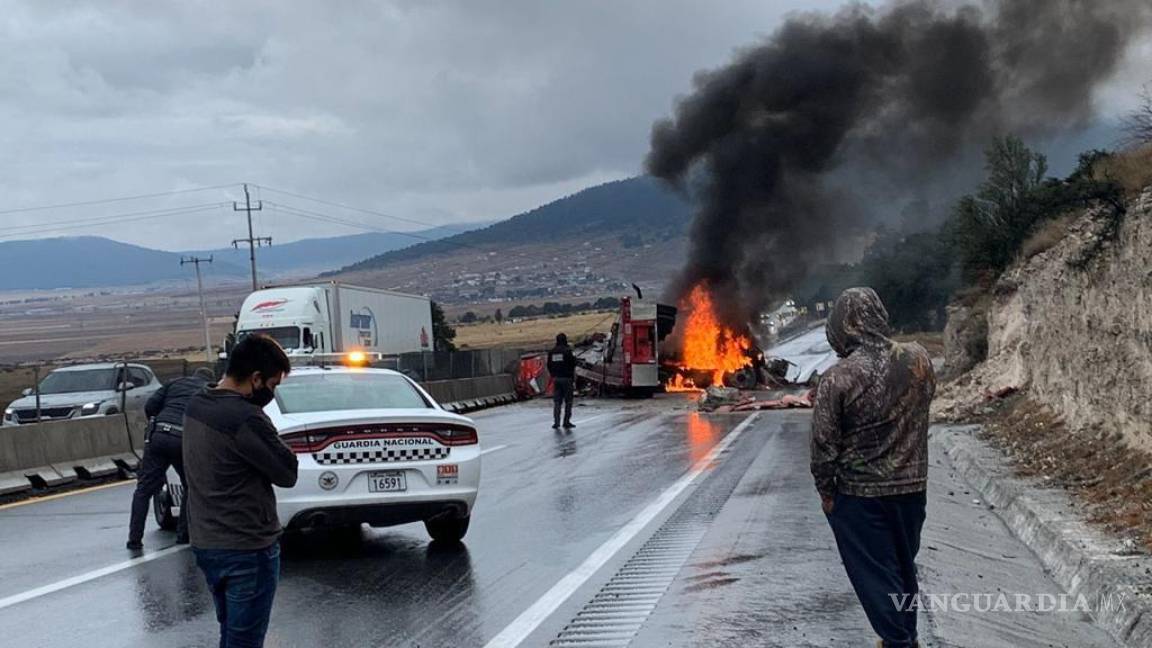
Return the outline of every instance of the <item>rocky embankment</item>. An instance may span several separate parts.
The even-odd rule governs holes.
[[[1152,208],[1152,191],[1149,187],[1120,214],[1109,207],[1094,208],[1068,221],[1067,232],[1054,245],[1016,264],[1002,275],[989,295],[970,304],[954,306],[945,339],[948,370],[955,378],[943,387],[935,409],[939,419],[957,419],[986,406],[990,399],[1016,392],[1047,408],[1064,424],[1070,434],[1099,438],[1119,438],[1132,449],[1152,454]]]

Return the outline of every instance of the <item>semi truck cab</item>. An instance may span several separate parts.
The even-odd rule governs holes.
[[[327,353],[332,351],[331,311],[327,296],[323,289],[309,286],[266,289],[252,293],[244,302],[237,325],[237,340],[254,333],[266,335],[276,340],[289,355],[312,353]]]

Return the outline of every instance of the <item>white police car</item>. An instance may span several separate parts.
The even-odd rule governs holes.
[[[481,469],[481,455],[475,423],[470,419],[444,410],[420,386],[402,374],[390,370],[341,366],[295,367],[276,391],[276,400],[264,409],[286,443],[299,457],[299,474],[296,487],[276,490],[279,518],[288,530],[316,527],[357,527],[363,523],[380,527],[423,521],[433,540],[456,543],[466,534],[477,493]],[[168,488],[155,499],[155,516],[162,527],[173,530],[178,506],[183,500],[178,478],[170,471]]]

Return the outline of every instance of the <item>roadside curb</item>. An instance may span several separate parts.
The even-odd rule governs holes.
[[[1015,478],[1004,454],[974,436],[981,426],[933,426],[930,435],[931,441],[948,456],[959,475],[975,489],[1016,536],[1036,555],[1055,582],[1073,597],[1084,596],[1091,607],[1094,620],[1123,646],[1135,648],[1152,645],[1152,556],[1135,553],[1118,539],[1106,536],[1098,529],[1087,524],[1077,513],[1078,508],[1063,491],[1045,486],[1038,481]]]

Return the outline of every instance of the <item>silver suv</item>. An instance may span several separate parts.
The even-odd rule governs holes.
[[[150,368],[139,364],[105,363],[79,365],[55,369],[40,382],[40,421],[48,421],[114,414],[122,412],[122,402],[126,410],[138,410],[143,408],[145,401],[162,386]],[[24,396],[13,402],[4,410],[3,425],[7,426],[34,423],[37,419],[37,410],[35,389],[24,389]]]

